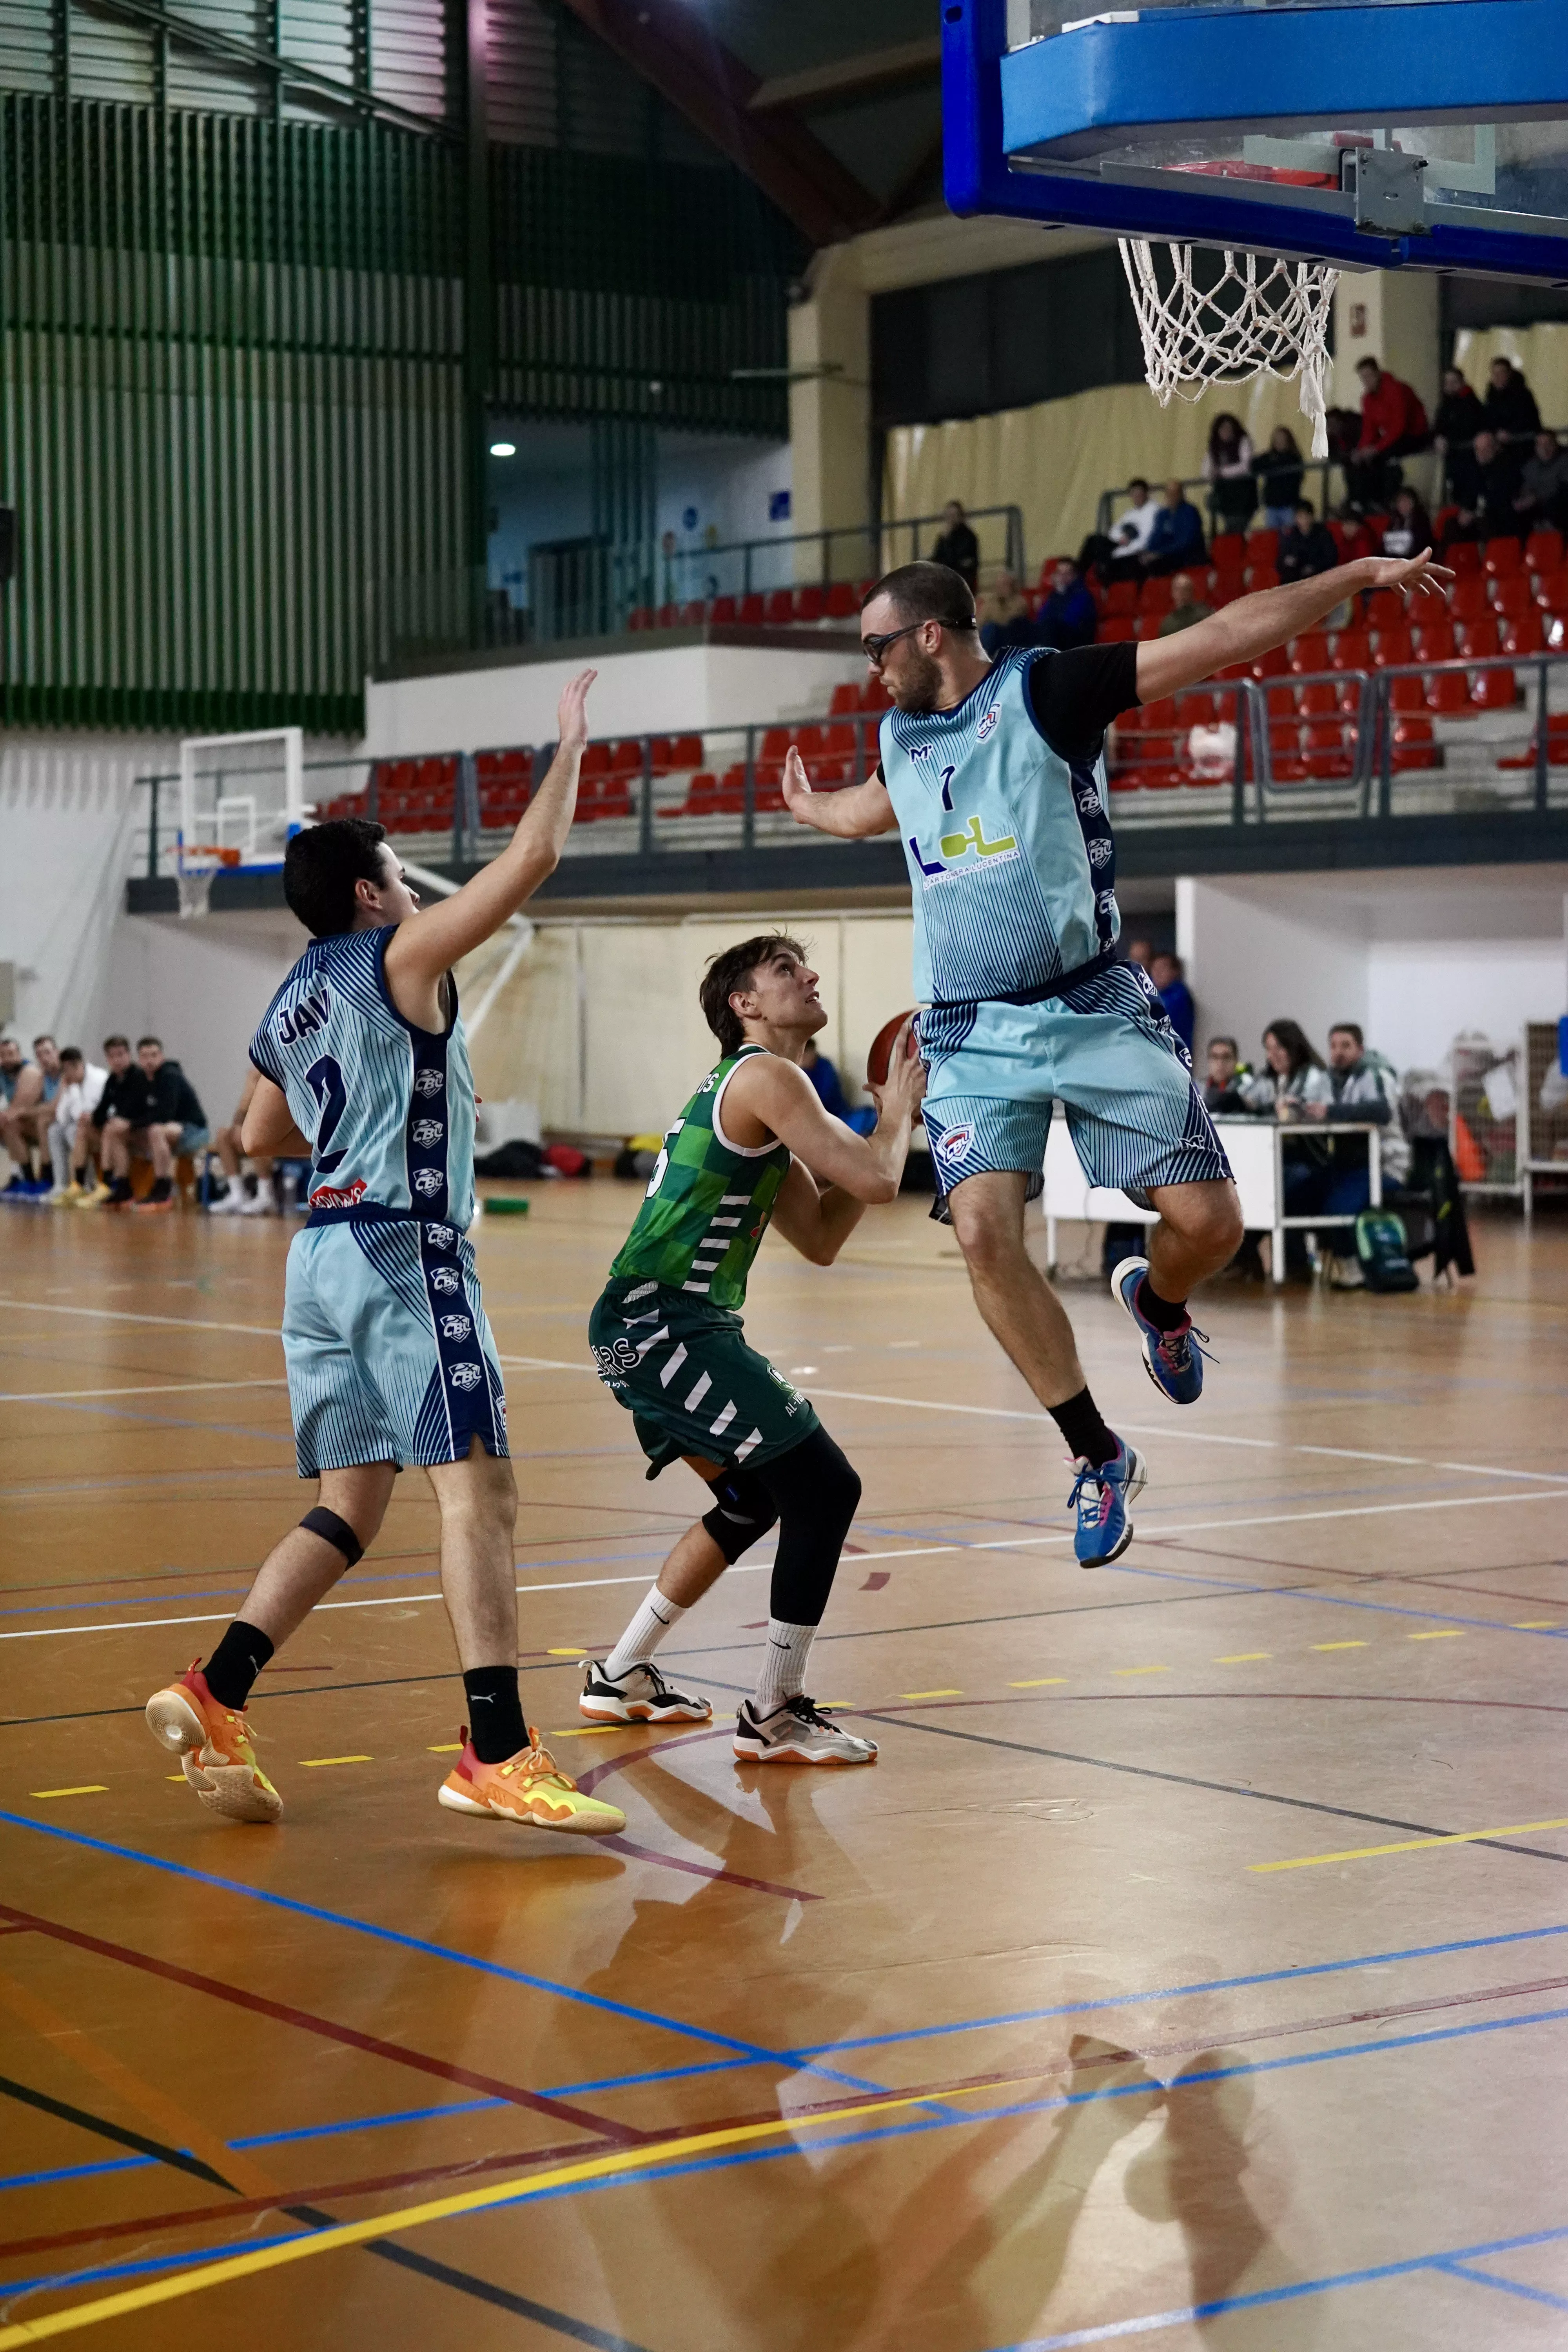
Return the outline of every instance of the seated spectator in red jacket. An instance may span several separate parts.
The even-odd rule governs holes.
[[[1542,430],[1535,435],[1533,453],[1524,465],[1519,488],[1513,501],[1515,514],[1529,531],[1544,527],[1568,529],[1568,454],[1551,430]]]
[[[1490,362],[1485,404],[1485,425],[1500,439],[1521,439],[1534,435],[1542,426],[1538,405],[1522,373],[1510,360],[1500,355]]]
[[[1313,577],[1335,568],[1341,560],[1335,541],[1325,525],[1318,521],[1312,502],[1302,498],[1296,504],[1292,527],[1280,536],[1276,562],[1281,583]]]
[[[1055,567],[1052,589],[1035,616],[1034,643],[1061,650],[1089,645],[1095,641],[1098,618],[1095,604],[1074,562],[1064,558]]]
[[[1377,360],[1369,357],[1359,362],[1357,372],[1363,385],[1361,435],[1347,468],[1350,496],[1354,503],[1363,508],[1378,503],[1392,489],[1389,468],[1401,457],[1418,453],[1430,446],[1431,435],[1424,406],[1411,386],[1382,369]]]
[[[1434,544],[1431,520],[1414,489],[1405,483],[1394,494],[1394,509],[1382,530],[1382,552],[1386,556],[1406,561]]]
[[[1513,504],[1521,483],[1521,467],[1515,451],[1500,446],[1493,432],[1483,429],[1469,449],[1454,452],[1449,477],[1457,515],[1447,534],[1447,542],[1484,540],[1492,536],[1527,535],[1528,526],[1523,523]]]

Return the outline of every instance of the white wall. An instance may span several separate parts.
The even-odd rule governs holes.
[[[601,655],[589,709],[590,729],[595,736],[681,731],[825,712],[834,685],[867,675],[863,656],[837,647],[807,629],[785,646],[742,646],[689,643],[672,646],[652,635],[646,646]],[[408,679],[367,683],[365,756],[379,757],[554,741],[556,704],[563,686],[585,663],[581,656],[536,659]]]
[[[271,996],[306,944],[306,934],[289,913],[280,910],[222,915],[190,920],[120,915],[113,930],[98,1013],[89,1034],[92,1046],[111,1027],[134,1038],[148,1031],[162,1037],[167,1056],[180,1061],[215,1129],[230,1118],[247,1075],[248,1045]]]
[[[1568,867],[1543,866],[1443,872],[1405,870],[1260,881],[1183,879],[1177,886],[1177,941],[1198,1006],[1198,1044],[1215,1030],[1236,1034],[1247,1057],[1257,1059],[1263,1025],[1273,1017],[1295,1017],[1321,1051],[1331,1022],[1348,1019],[1362,1024],[1369,1043],[1400,1068],[1439,1065],[1460,1031],[1476,1028],[1498,1038],[1512,1036],[1526,1020],[1556,1020],[1568,1006]]]

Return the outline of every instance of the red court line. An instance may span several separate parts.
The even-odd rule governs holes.
[[[277,2021],[521,2106],[621,2145],[639,2144],[646,2135],[577,2106],[489,2076],[247,1990],[0,1903],[0,1919],[220,2000]]]
[[[712,1864],[706,1864],[658,1853],[619,1834],[601,1838],[600,1849],[608,1849],[711,1881],[723,1882],[784,1899],[810,1903],[823,1898],[810,1891],[777,1885]],[[616,1760],[624,1763],[637,1760],[637,1752]],[[585,1788],[586,1780],[579,1780],[579,1788]]]

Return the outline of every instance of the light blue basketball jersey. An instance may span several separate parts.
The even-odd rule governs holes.
[[[446,1034],[421,1030],[398,1013],[387,987],[384,961],[395,926],[318,939],[306,950],[272,1001],[249,1049],[254,1066],[285,1093],[297,1127],[312,1142],[311,1223],[400,1213],[466,1229],[473,1215],[474,1094],[471,1071],[451,979],[452,1024]]]
[[[1036,989],[1108,954],[1121,929],[1114,891],[1114,850],[1106,811],[1105,762],[1068,761],[1039,732],[1027,695],[1028,668],[1048,651],[1005,651],[964,701],[947,712],[888,712],[879,728],[882,772],[899,822],[914,894],[914,991],[922,1003],[976,1003]]]

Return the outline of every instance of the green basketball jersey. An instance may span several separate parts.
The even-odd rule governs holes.
[[[715,1066],[667,1133],[642,1205],[610,1273],[610,1280],[641,1279],[708,1298],[717,1307],[736,1312],[743,1306],[747,1278],[792,1159],[782,1142],[748,1150],[727,1142],[722,1133],[721,1101],[727,1083],[743,1058],[767,1049],[750,1044]]]

